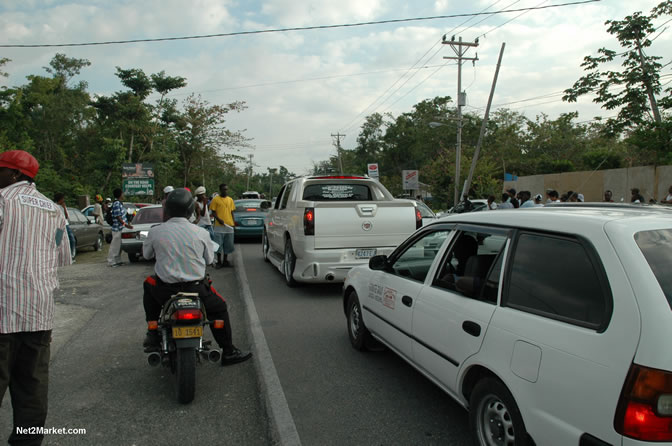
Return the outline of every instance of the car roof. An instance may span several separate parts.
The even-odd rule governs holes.
[[[466,223],[496,225],[532,229],[541,229],[565,232],[581,233],[582,229],[602,227],[609,222],[627,220],[629,224],[636,225],[638,220],[650,222],[652,218],[672,223],[672,209],[663,206],[596,203],[559,203],[544,206],[514,209],[500,209],[492,211],[473,213],[449,214],[430,224],[453,223]]]
[[[164,206],[161,204],[156,204],[152,205],[144,206],[140,208],[138,208],[138,212],[145,209],[149,209],[160,208]]]

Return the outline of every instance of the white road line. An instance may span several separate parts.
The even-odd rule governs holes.
[[[301,442],[273,361],[249,288],[240,247],[234,251],[233,260],[242,298],[247,310],[248,320],[253,343],[252,348],[254,354],[253,358],[257,372],[264,404],[269,419],[272,438],[274,443],[283,446],[300,446]]]

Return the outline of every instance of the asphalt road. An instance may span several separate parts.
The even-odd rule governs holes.
[[[197,368],[196,399],[189,405],[178,404],[174,399],[173,378],[168,369],[148,367],[141,345],[146,327],[142,305],[142,280],[152,271],[153,263],[145,262],[110,269],[105,263],[107,244],[103,252],[83,252],[77,255],[77,263],[60,270],[61,287],[56,296],[56,323],[54,328],[51,357],[49,410],[46,427],[85,428],[85,435],[52,435],[45,438],[45,445],[148,445],[152,444],[189,445],[196,444],[269,445],[268,424],[261,402],[253,361],[229,367],[206,363]],[[246,326],[246,314],[238,296],[238,287],[233,269],[211,270],[215,286],[228,299],[235,344],[242,348],[249,344]],[[0,443],[6,441],[11,431],[11,414],[10,399],[8,393],[0,410]]]
[[[242,252],[246,273],[256,309],[290,410],[303,445],[456,445],[469,444],[467,429],[468,419],[466,411],[427,379],[390,351],[360,353],[352,348],[348,339],[345,316],[342,308],[341,285],[304,285],[294,289],[287,288],[280,272],[262,259],[260,244],[248,242],[236,245]]]

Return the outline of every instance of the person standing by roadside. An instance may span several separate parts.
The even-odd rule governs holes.
[[[226,184],[219,184],[219,195],[214,198],[210,204],[210,210],[215,220],[214,230],[215,236],[215,241],[220,245],[217,253],[218,261],[218,268],[231,266],[227,258],[228,254],[234,253],[234,222],[233,213],[235,210],[235,205],[231,197],[228,196],[228,188]]]
[[[666,198],[665,199],[660,201],[661,204],[668,204],[668,205],[672,204],[672,186],[670,186],[668,190],[668,194]]]
[[[510,203],[512,204],[513,208],[519,208],[519,202],[516,198],[516,189],[512,188],[506,191],[510,198]]]
[[[611,190],[606,190],[604,193],[604,198],[603,202],[607,202],[612,203],[614,202],[612,198],[613,195]]]
[[[113,223],[111,228],[112,232],[112,239],[109,250],[108,259],[108,266],[115,267],[123,265],[121,258],[121,233],[124,227],[131,229],[134,227],[127,222],[126,212],[121,200],[123,196],[122,190],[117,188],[113,192],[115,200],[112,205],[111,210],[111,214]]]
[[[488,210],[494,210],[498,209],[498,206],[496,202],[495,201],[495,197],[494,195],[490,195],[487,200],[488,208]]]
[[[640,190],[637,188],[632,188],[631,191],[631,202],[637,204],[641,204],[646,203],[645,198],[640,194]]]
[[[66,220],[57,205],[38,191],[32,182],[39,169],[39,164],[33,156],[22,150],[12,150],[0,154],[0,349],[0,405],[9,387],[13,413],[13,430],[9,438],[9,444],[40,445],[44,436],[36,432],[30,434],[20,432],[18,428],[28,429],[44,427],[48,409],[48,381],[51,337],[54,315],[53,292],[59,287],[57,267],[71,265],[71,252],[66,238]]]
[[[102,195],[98,194],[95,197],[96,202],[94,204],[92,213],[94,217],[97,224],[103,225],[104,221],[103,206],[102,208],[103,199]]]
[[[205,187],[201,186],[195,190],[196,199],[195,208],[195,213],[196,217],[194,222],[197,226],[202,227],[207,230],[212,240],[214,240],[214,234],[211,219]]]
[[[66,224],[66,230],[71,252],[74,260],[74,258],[76,251],[76,243],[74,235],[69,225],[69,217],[66,204],[65,203],[65,195],[62,193],[56,193],[53,200],[59,207],[65,218]]]
[[[164,196],[161,202],[162,206],[163,214],[163,222],[167,221],[167,215],[165,207],[165,203],[168,196],[171,191],[175,190],[173,186],[168,185],[163,189],[164,195]]]

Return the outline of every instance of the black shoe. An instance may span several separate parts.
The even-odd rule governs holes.
[[[242,351],[235,347],[233,349],[229,354],[222,354],[221,365],[226,366],[235,364],[243,362],[251,358],[253,353],[249,352]]]
[[[146,337],[143,342],[144,352],[148,353],[160,350],[161,339],[160,334],[156,331],[147,331]]]

